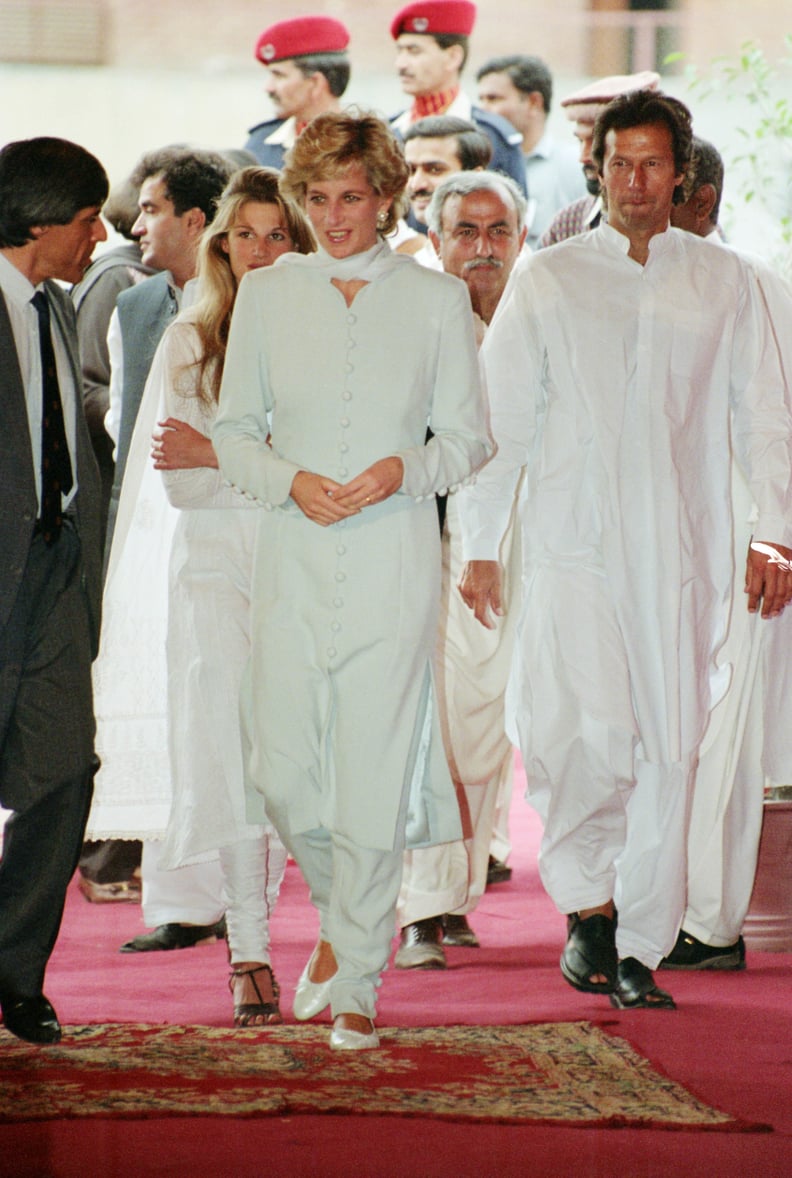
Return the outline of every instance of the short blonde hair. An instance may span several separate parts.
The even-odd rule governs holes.
[[[365,112],[354,113],[346,111],[321,114],[308,124],[286,156],[281,178],[281,191],[303,206],[308,186],[313,182],[330,180],[355,163],[363,164],[370,185],[377,194],[392,199],[386,222],[377,228],[384,234],[391,232],[407,208],[405,192],[409,172],[401,146],[386,124],[375,115]]]

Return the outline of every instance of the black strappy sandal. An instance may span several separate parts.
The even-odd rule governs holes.
[[[238,1027],[245,1027],[251,1025],[251,1021],[257,1017],[265,1017],[265,1023],[259,1025],[275,1025],[283,1022],[279,1006],[280,989],[269,964],[262,964],[250,969],[232,969],[229,978],[229,988],[233,995],[235,979],[250,977],[258,999],[257,1003],[248,1003],[234,1004],[234,1025]],[[265,1001],[260,992],[255,976],[262,971],[267,971],[270,979],[274,1001]]]

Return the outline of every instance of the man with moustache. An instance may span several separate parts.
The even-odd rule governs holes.
[[[101,594],[100,480],[81,403],[82,381],[73,307],[56,280],[70,284],[81,282],[96,244],[107,237],[99,213],[108,193],[108,179],[99,161],[80,146],[59,138],[40,138],[8,143],[0,152],[0,470],[0,770],[0,804],[12,813],[5,826],[0,873],[0,1006],[7,1031],[41,1046],[58,1042],[62,1031],[55,1011],[43,992],[45,970],[60,928],[67,887],[78,863],[96,766],[90,665],[98,647]]]
[[[494,809],[501,789],[513,773],[513,747],[504,730],[504,693],[510,664],[515,610],[508,609],[492,630],[482,628],[467,609],[456,587],[463,565],[458,508],[452,495],[447,504],[442,547],[443,568],[440,630],[434,665],[445,747],[463,818],[464,840],[406,853],[398,913],[401,935],[395,961],[396,968],[445,968],[444,946],[476,947],[479,943],[467,920],[486,889]],[[445,271],[466,282],[474,311],[479,344],[492,318],[526,238],[526,200],[510,178],[479,170],[448,175],[435,189],[428,212],[429,236]],[[514,600],[519,580],[519,553],[510,530],[501,547],[501,558],[509,573],[505,597]]]
[[[304,126],[320,113],[340,110],[340,99],[349,84],[350,64],[347,52],[350,36],[342,22],[330,16],[312,15],[277,22],[263,31],[257,40],[255,56],[268,70],[267,94],[276,110],[276,117],[251,128],[245,148],[263,165],[281,170],[285,153],[293,145]]]

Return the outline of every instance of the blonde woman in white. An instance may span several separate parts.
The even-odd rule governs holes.
[[[231,179],[201,246],[197,301],[167,330],[154,361],[149,380],[158,387],[162,417],[152,445],[153,465],[162,472],[169,501],[179,511],[170,554],[167,650],[168,674],[168,727],[173,799],[160,866],[174,869],[219,851],[227,901],[226,915],[235,1026],[281,1023],[278,988],[269,959],[269,920],[285,869],[286,851],[271,828],[246,821],[238,700],[241,676],[249,654],[249,608],[255,534],[259,511],[252,501],[230,488],[220,474],[210,436],[216,413],[229,326],[238,283],[247,271],[270,265],[284,252],[312,252],[314,239],[302,212],[279,195],[277,173],[268,169],[246,167]]]

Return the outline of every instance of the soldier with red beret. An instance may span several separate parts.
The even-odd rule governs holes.
[[[467,58],[469,38],[475,23],[476,5],[469,0],[415,0],[396,14],[389,28],[397,46],[396,66],[403,90],[414,98],[412,107],[391,119],[391,128],[402,137],[411,124],[422,118],[433,115],[449,115],[473,122],[492,142],[493,154],[489,169],[510,175],[525,193],[525,169],[521,149],[522,136],[507,120],[473,105],[460,88],[460,77]]]
[[[351,34],[340,20],[324,15],[309,15],[280,21],[265,29],[259,36],[255,51],[256,59],[268,68],[269,77],[266,89],[278,116],[251,128],[245,148],[263,165],[281,169],[284,156],[306,124],[319,114],[340,109],[339,100],[347,88],[350,75],[350,65],[347,50]]]

